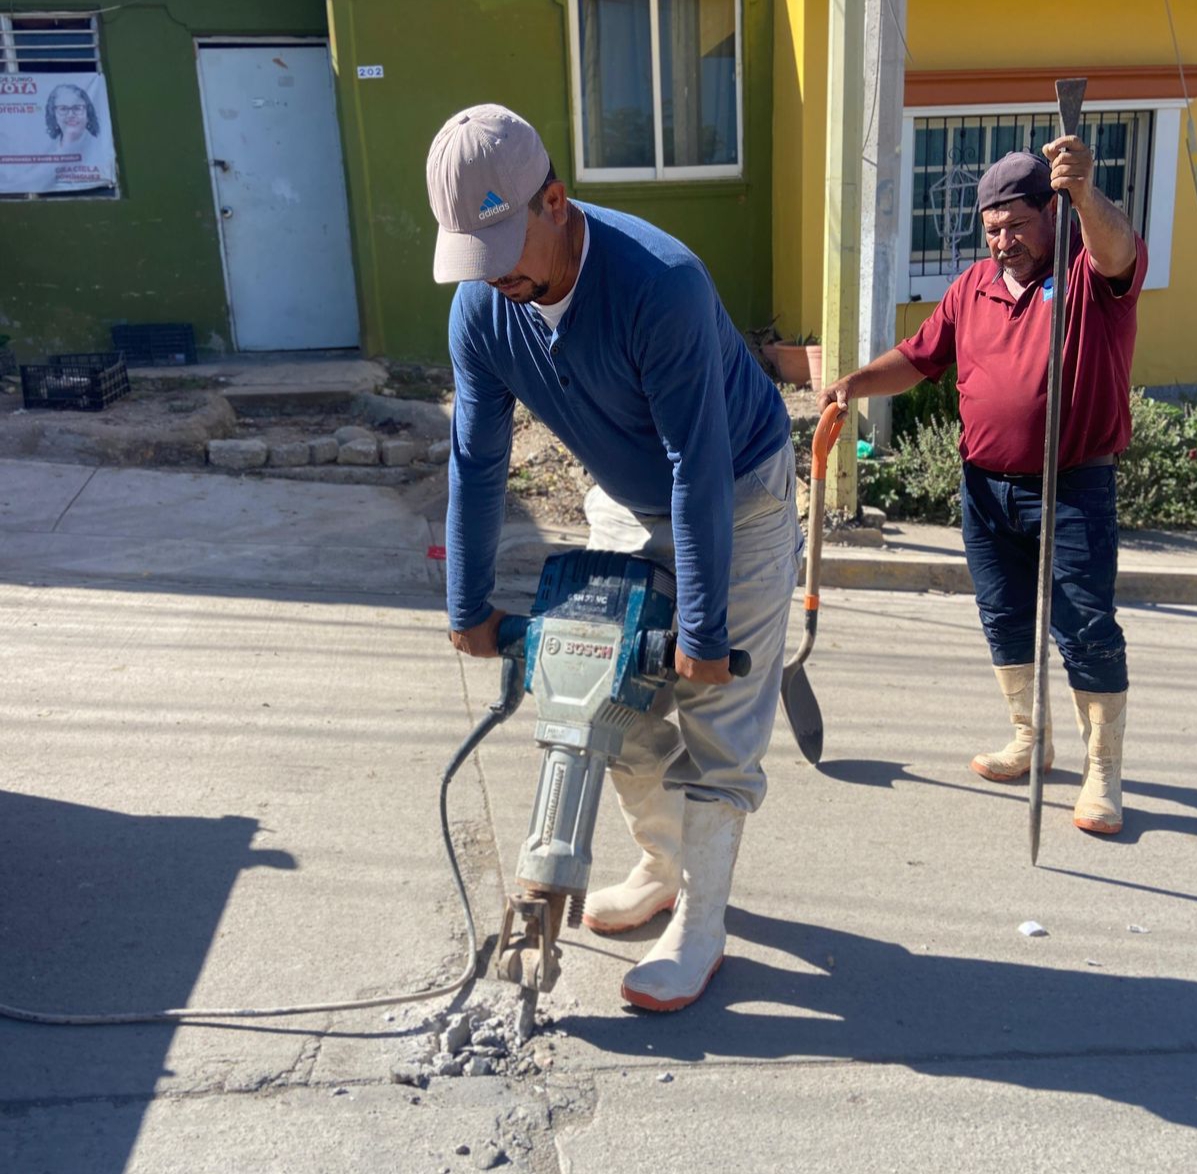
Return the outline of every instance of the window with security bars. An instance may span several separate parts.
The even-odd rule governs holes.
[[[25,83],[52,75],[101,75],[98,84],[104,86],[97,14],[46,11],[19,13],[0,13],[0,105],[0,113],[20,116],[21,108],[33,100]],[[90,98],[81,88],[81,79],[62,78],[61,83],[43,80],[36,82],[48,95],[45,107],[47,124],[61,128],[66,118],[81,121],[94,140],[100,135],[100,121]],[[25,190],[8,186],[0,187],[0,200],[27,199],[115,198],[119,195],[115,183],[96,183],[94,179],[86,183],[78,181],[76,190]],[[11,155],[0,158],[0,163],[20,163]],[[43,145],[44,150],[53,151],[56,144]]]
[[[975,182],[991,164],[1009,152],[1028,149],[1036,152],[1059,135],[1057,115],[1053,112],[1035,113],[917,117],[914,121],[913,191],[911,205],[910,277],[954,276],[976,260],[988,256],[979,214],[968,215],[975,207]],[[1095,182],[1108,198],[1126,212],[1137,231],[1146,237],[1149,164],[1152,144],[1153,111],[1111,112],[1083,114],[1079,134],[1095,155]],[[945,213],[945,191],[954,192]]]
[[[735,178],[742,174],[741,61],[741,0],[571,0],[569,12],[575,113],[574,123],[578,178],[587,181]]]
[[[96,16],[64,13],[0,14],[0,73],[70,73],[101,72],[97,21]]]

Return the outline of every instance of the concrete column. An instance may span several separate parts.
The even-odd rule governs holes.
[[[860,284],[860,204],[863,95],[864,0],[831,0],[829,14],[827,143],[826,148],[826,199],[824,229],[824,283],[823,353],[825,386],[858,367]],[[856,468],[857,404],[853,402],[840,438],[831,455],[827,472],[826,501],[829,507],[855,515],[858,506]]]
[[[861,278],[859,360],[862,366],[894,346],[895,332],[899,226],[898,211],[902,161],[901,146],[905,59],[906,0],[865,0],[864,87],[864,132],[861,189]],[[891,440],[892,398],[880,397],[861,401],[861,436],[887,447]]]

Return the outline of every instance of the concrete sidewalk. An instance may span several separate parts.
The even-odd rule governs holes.
[[[618,982],[662,924],[616,939],[569,931],[560,985],[541,1005],[551,1019],[527,1053],[537,1065],[525,1075],[435,1078],[425,1090],[391,1083],[391,1069],[441,1004],[178,1027],[48,1028],[0,1020],[0,1168],[19,1174],[385,1174],[510,1168],[535,1174],[683,1174],[691,1171],[1153,1174],[1197,1169],[1197,871],[1193,868],[1197,609],[1183,604],[1123,604],[1134,681],[1127,741],[1127,830],[1114,840],[1080,834],[1069,823],[1080,757],[1060,665],[1052,664],[1057,760],[1046,789],[1040,868],[1029,867],[1025,789],[981,781],[965,765],[977,747],[1005,737],[1004,718],[970,596],[829,588],[809,672],[827,724],[824,762],[807,766],[779,723],[767,759],[771,794],[747,826],[728,918],[728,957],[701,1003],[675,1016],[640,1015],[621,1004]],[[497,663],[459,659],[445,642],[437,526],[406,512],[395,491],[0,461],[0,1003],[54,1010],[108,1011],[169,1006],[263,1006],[410,991],[457,972],[466,938],[439,840],[439,774],[498,691]],[[467,761],[448,793],[448,814],[484,952],[491,950],[536,786],[531,699]],[[595,830],[593,886],[611,883],[635,857],[609,794]],[[450,1004],[478,1015],[503,1003],[511,991],[484,977]],[[530,579],[508,574],[503,584],[519,606]],[[1049,936],[1025,937],[1017,927],[1033,918]]]
[[[16,581],[85,577],[92,581],[155,582],[195,588],[333,592],[347,598],[443,591],[442,563],[428,555],[439,527],[406,508],[398,491],[385,487],[328,485],[246,479],[203,473],[104,468],[0,459],[0,578]]]

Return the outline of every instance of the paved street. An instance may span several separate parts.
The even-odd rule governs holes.
[[[186,1026],[52,1027],[0,1021],[0,1169],[18,1174],[296,1174],[471,1171],[490,1161],[539,1174],[670,1174],[685,1171],[1161,1172],[1197,1169],[1197,789],[1191,768],[1197,733],[1197,607],[1173,602],[1123,606],[1133,676],[1126,759],[1126,831],[1114,841],[1085,835],[1070,826],[1081,755],[1061,666],[1053,666],[1057,765],[1047,782],[1040,867],[1029,865],[1025,788],[985,782],[966,769],[973,752],[1005,741],[1005,718],[969,596],[828,589],[810,673],[827,724],[824,763],[805,765],[781,721],[768,758],[770,797],[747,826],[728,918],[728,958],[703,1001],[677,1016],[643,1016],[622,1006],[618,981],[661,925],[616,940],[570,931],[535,1076],[437,1078],[423,1091],[390,1082],[391,1064],[437,1005]],[[394,490],[0,461],[0,1003],[62,1013],[337,1001],[421,988],[460,970],[466,936],[440,840],[437,789],[446,762],[497,692],[497,662],[462,661],[445,642],[437,526],[406,511]],[[537,766],[531,699],[461,770],[449,794],[450,819],[487,956],[530,810]],[[611,795],[605,797],[595,842],[594,886],[616,880],[635,858]],[[498,1007],[510,990],[485,978],[452,1001],[454,1011]],[[528,578],[508,580],[511,603],[527,603]],[[1047,937],[1020,935],[1025,920],[1041,922]],[[1153,555],[1160,570],[1180,565],[1168,550]]]

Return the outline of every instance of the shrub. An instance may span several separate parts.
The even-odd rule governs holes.
[[[1118,475],[1119,517],[1122,528],[1197,528],[1197,409],[1192,404],[1174,405],[1150,399],[1140,389],[1131,391],[1132,440],[1122,455]],[[927,422],[915,420],[909,433],[895,441],[893,454],[882,461],[863,460],[858,463],[860,500],[907,519],[959,524],[959,422],[941,415],[947,401],[942,399],[938,408],[930,407]],[[925,407],[932,397],[928,391]]]
[[[1124,528],[1191,528],[1197,526],[1197,411],[1191,403],[1179,406],[1147,398],[1140,389],[1131,392],[1132,438],[1129,447],[1122,455],[1118,474],[1119,520]]]
[[[891,433],[893,443],[914,436],[920,426],[926,426],[934,422],[950,422],[958,419],[957,369],[953,366],[936,382],[925,379],[893,401]]]
[[[884,461],[864,460],[858,462],[858,483],[860,500],[905,518],[958,525],[961,519],[959,487],[961,472],[959,451],[960,427],[958,421],[932,418],[928,423],[916,425],[913,435],[896,441],[893,455]]]

